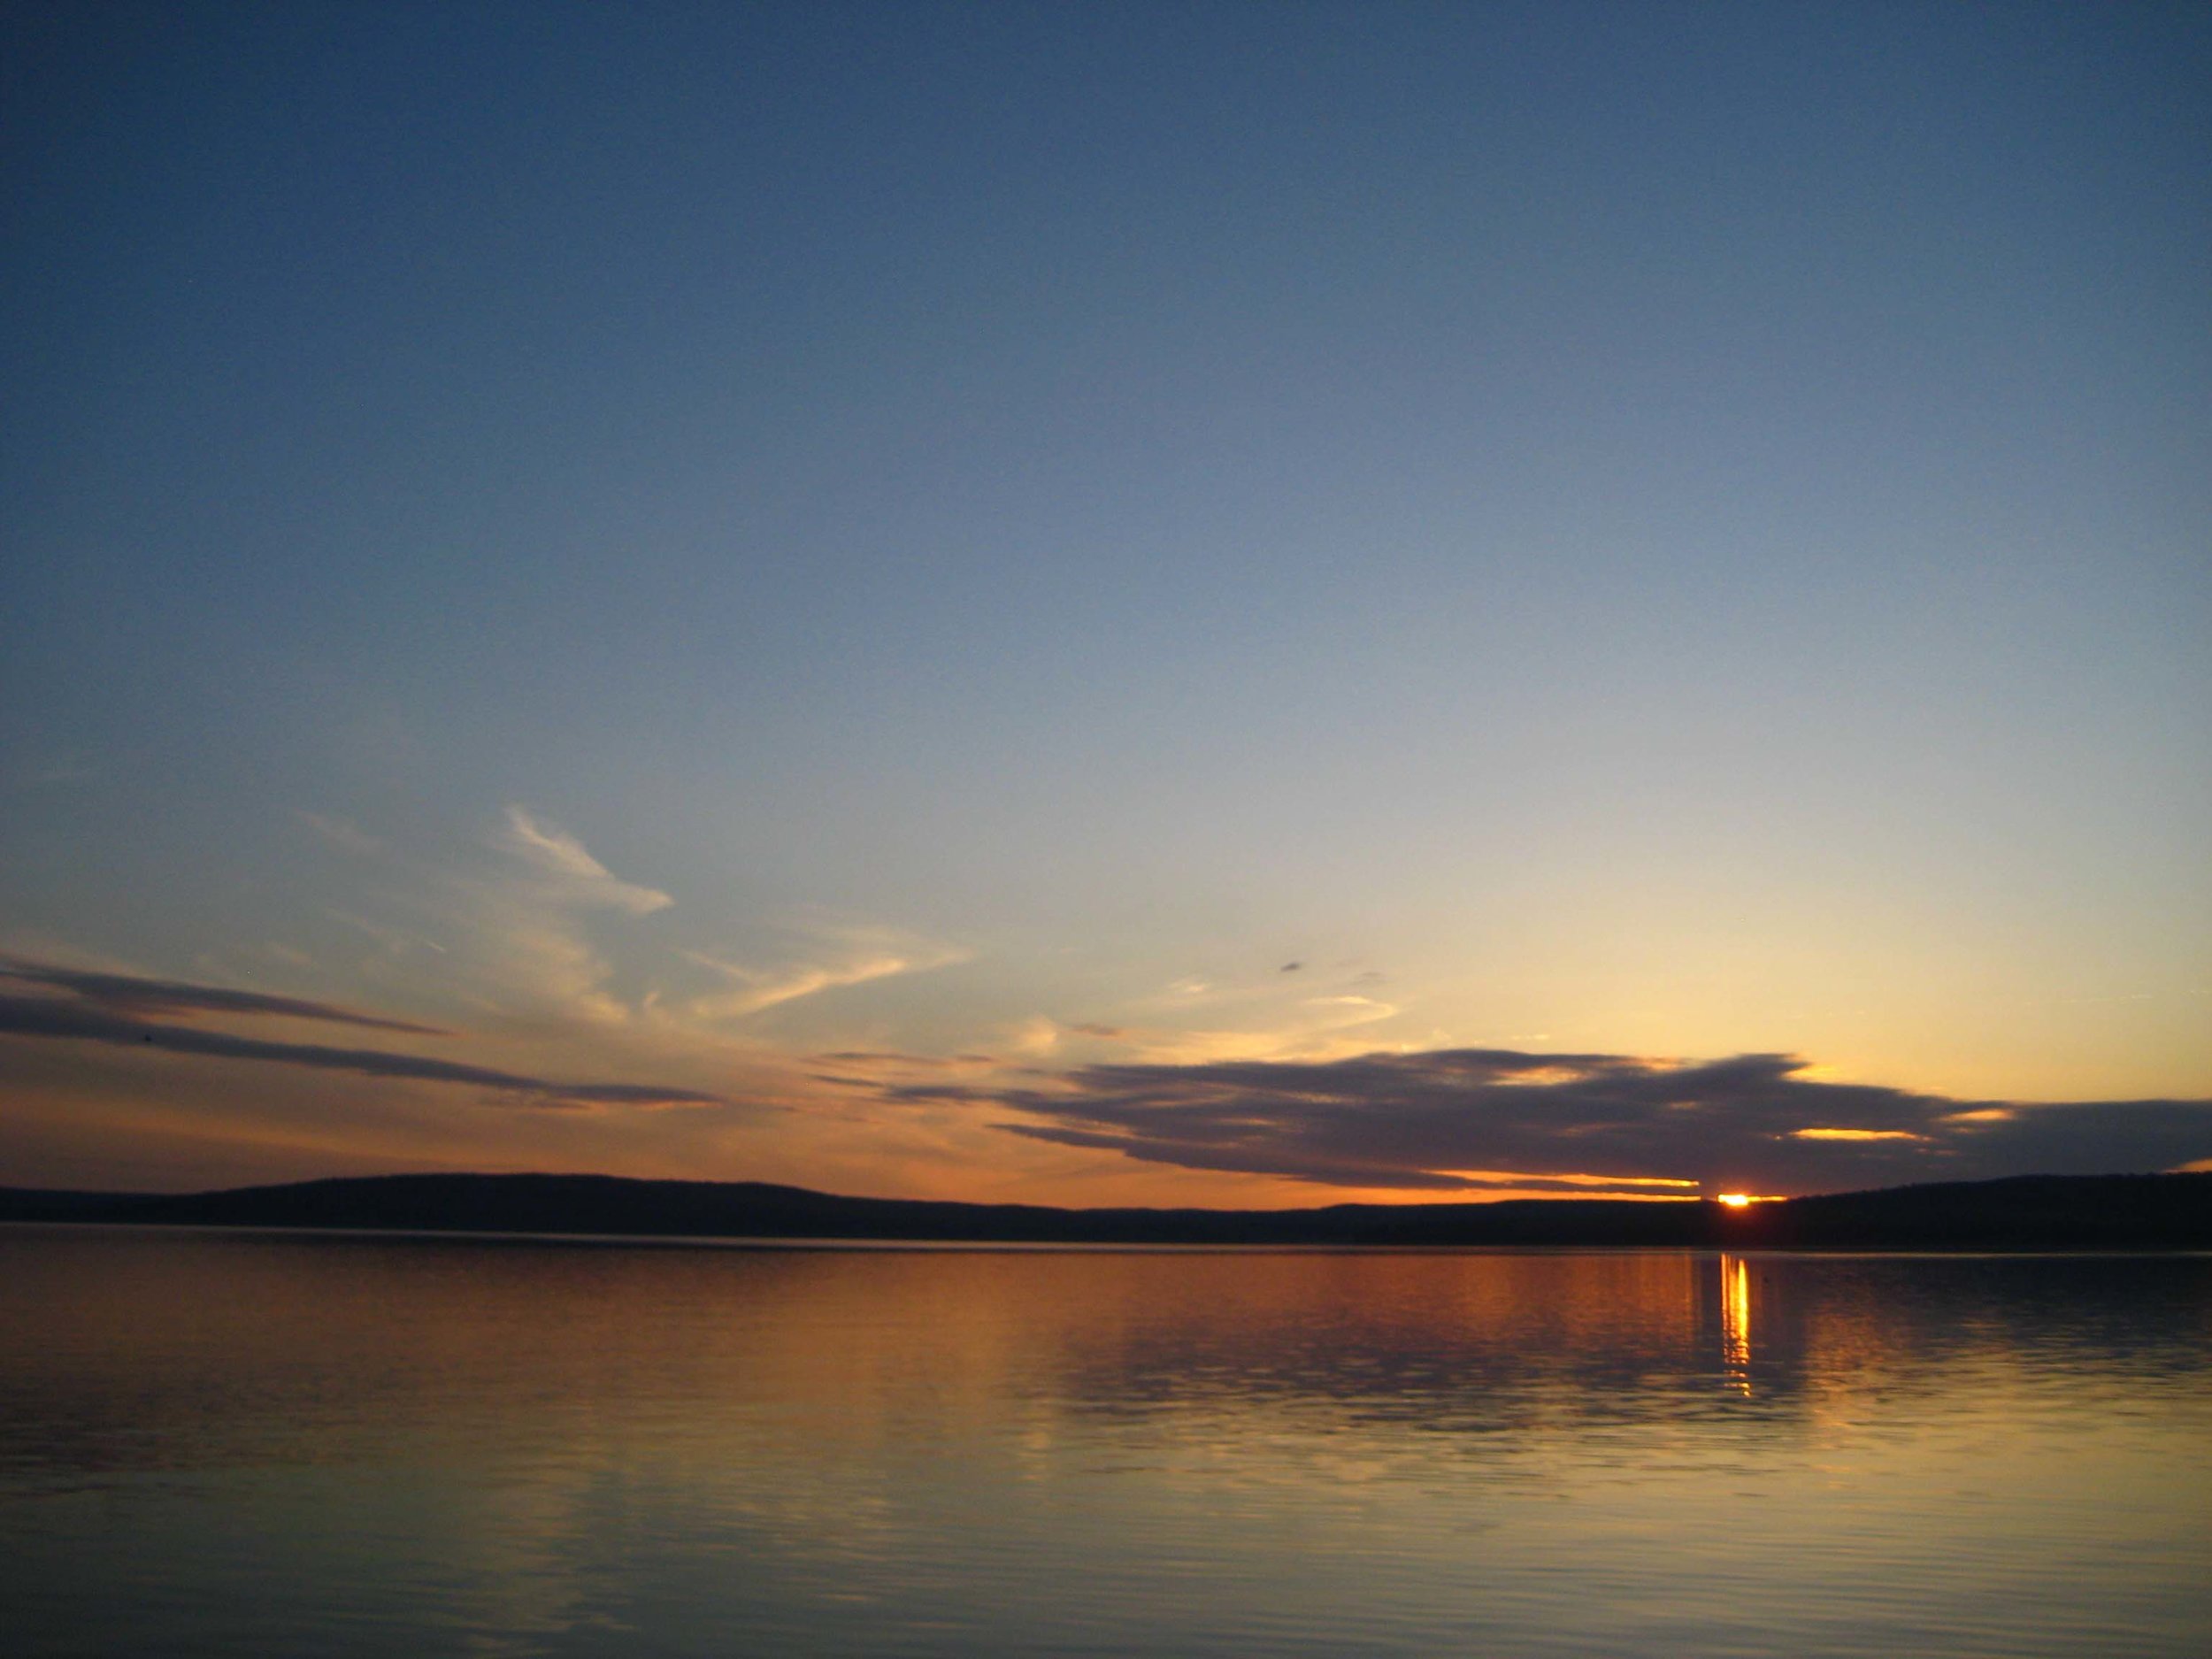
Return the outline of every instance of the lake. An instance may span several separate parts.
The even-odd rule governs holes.
[[[822,1249],[0,1226],[0,1623],[18,1655],[2201,1655],[2212,1650],[2212,1257],[1918,1257],[1568,1253]]]

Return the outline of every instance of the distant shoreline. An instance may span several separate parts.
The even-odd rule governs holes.
[[[1778,1200],[1734,1210],[1710,1201],[1663,1204],[1569,1199],[1402,1205],[1347,1204],[1286,1210],[1068,1209],[846,1197],[767,1184],[639,1180],[602,1176],[438,1174],[346,1178],[180,1195],[0,1188],[0,1221],[288,1230],[789,1248],[1116,1246],[1159,1248],[1252,1248],[1793,1249],[1933,1252],[2131,1252],[2212,1249],[2212,1173],[2025,1177]]]
[[[2115,1246],[1955,1246],[1750,1244],[1625,1245],[1593,1243],[1164,1242],[816,1237],[574,1232],[511,1232],[467,1228],[349,1227],[200,1223],[35,1220],[0,1215],[0,1240],[12,1231],[179,1235],[346,1242],[595,1249],[700,1250],[764,1255],[1232,1256],[1578,1256],[1694,1255],[1743,1257],[1822,1256],[1836,1258],[1994,1260],[2001,1259],[2108,1260],[2212,1257],[2212,1243]]]

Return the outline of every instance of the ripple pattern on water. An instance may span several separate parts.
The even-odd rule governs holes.
[[[739,1250],[0,1228],[0,1603],[33,1654],[617,1655],[1419,1654],[2200,1655],[2212,1619],[2212,1260],[1329,1253]]]

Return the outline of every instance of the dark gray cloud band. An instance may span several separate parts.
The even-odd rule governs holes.
[[[1542,1179],[1509,1185],[1548,1187],[1568,1176],[1687,1179],[1718,1188],[1791,1193],[2036,1172],[2083,1173],[2163,1169],[2212,1156],[2212,1100],[2128,1100],[2051,1104],[1956,1099],[1888,1087],[1816,1080],[1797,1056],[1755,1053],[1690,1065],[1631,1056],[1460,1049],[1303,1062],[1085,1065],[1046,1085],[994,1088],[908,1085],[883,1091],[889,1098],[988,1102],[1025,1114],[1000,1126],[1018,1135],[1187,1168],[1263,1173],[1328,1185],[1468,1192],[1505,1184],[1469,1171],[1515,1171]]]
[[[273,1041],[197,1026],[165,1024],[136,1017],[134,1008],[289,1014],[432,1035],[432,1029],[325,1009],[326,1005],[123,976],[66,974],[57,969],[28,973],[11,964],[4,976],[76,993],[73,996],[0,995],[0,1035],[79,1041],[225,1059],[269,1063],[374,1078],[477,1087],[541,1106],[671,1106],[726,1104],[722,1097],[696,1091],[618,1082],[564,1082],[421,1056],[316,1044]]]
[[[178,981],[67,969],[16,958],[0,957],[0,979],[65,992],[85,1002],[123,1014],[142,1016],[202,1012],[285,1017],[422,1035],[449,1035],[438,1028],[363,1013],[327,1003]]]

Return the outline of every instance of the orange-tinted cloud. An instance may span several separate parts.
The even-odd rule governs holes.
[[[1464,1191],[1558,1183],[1584,1186],[1591,1171],[1617,1178],[1689,1179],[1763,1191],[1807,1191],[2031,1172],[2086,1172],[2170,1168],[2212,1153],[2212,1101],[2122,1101],[2047,1104],[1962,1101],[1889,1087],[1811,1079],[1796,1056],[1754,1054],[1694,1064],[1637,1056],[1455,1049],[1311,1061],[1257,1060],[1080,1065],[1048,1080],[995,1087],[918,1081],[885,1087],[888,1098],[993,1103],[1021,1114],[1000,1127],[1030,1139],[1192,1169],[1263,1174],[1328,1186]]]

